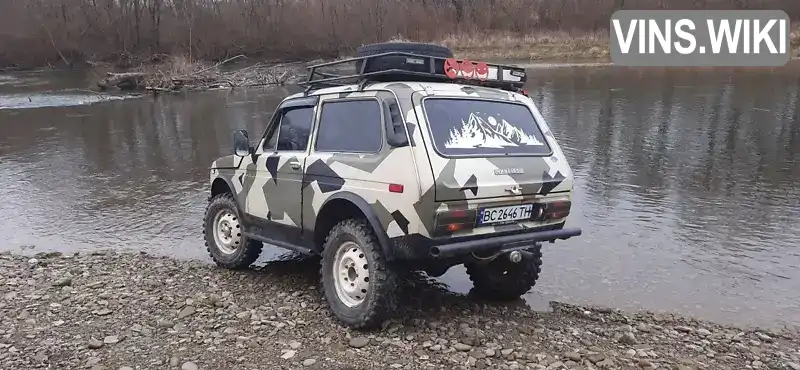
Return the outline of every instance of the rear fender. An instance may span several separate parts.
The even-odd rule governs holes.
[[[358,207],[359,209],[366,218],[377,238],[386,259],[390,260],[394,259],[391,249],[391,243],[388,237],[388,235],[380,220],[370,204],[366,202],[363,198],[353,193],[347,191],[343,191],[333,195],[325,201],[320,209],[324,209],[329,202],[340,199],[348,201]]]

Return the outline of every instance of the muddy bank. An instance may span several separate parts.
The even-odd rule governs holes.
[[[533,312],[525,306],[492,304],[449,293],[415,275],[406,276],[399,292],[401,299],[394,318],[377,332],[354,332],[343,328],[330,316],[318,288],[318,265],[314,261],[287,259],[247,271],[235,272],[219,269],[202,262],[185,262],[142,254],[97,253],[90,255],[39,254],[35,258],[5,254],[0,257],[0,368],[26,369],[47,368],[70,369],[261,369],[265,368],[352,369],[436,369],[469,368],[502,369],[800,369],[800,335],[790,330],[749,331],[667,315],[647,313],[633,314],[553,303],[553,312]]]

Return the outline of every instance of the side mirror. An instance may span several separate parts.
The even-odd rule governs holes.
[[[250,145],[248,134],[246,130],[235,130],[233,137],[234,154],[240,157],[244,157],[253,153],[253,149]]]

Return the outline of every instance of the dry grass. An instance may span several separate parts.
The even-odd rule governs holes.
[[[607,35],[596,32],[574,35],[564,32],[544,32],[535,34],[518,36],[511,34],[475,35],[450,35],[439,42],[453,49],[457,57],[467,57],[475,59],[495,60],[504,59],[540,61],[550,60],[569,61],[576,61],[585,60],[604,61],[609,59],[609,40]]]
[[[387,40],[439,41],[452,47],[459,53],[473,58],[547,60],[608,59],[608,20],[617,9],[782,9],[793,19],[800,19],[800,0],[573,0],[569,1],[527,0],[207,0],[0,0],[0,67],[78,66],[87,63],[111,62],[121,67],[134,67],[141,64],[166,63],[164,55],[185,55],[189,60],[219,62],[236,55],[280,61],[338,58],[352,53],[359,45]],[[798,32],[793,32],[794,49],[800,48]]]

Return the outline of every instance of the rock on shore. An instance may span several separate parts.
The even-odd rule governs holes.
[[[551,313],[532,312],[522,304],[484,303],[446,291],[416,275],[409,275],[400,288],[400,308],[379,332],[348,331],[330,316],[318,287],[317,262],[300,260],[276,261],[255,270],[232,272],[201,262],[188,262],[146,255],[100,252],[90,255],[63,256],[56,253],[26,257],[7,254],[0,256],[0,369],[179,369],[183,370],[224,369],[598,369],[777,369],[800,370],[800,335],[788,330],[744,330],[662,314],[646,313],[627,314],[615,310],[580,307],[555,303]]]

